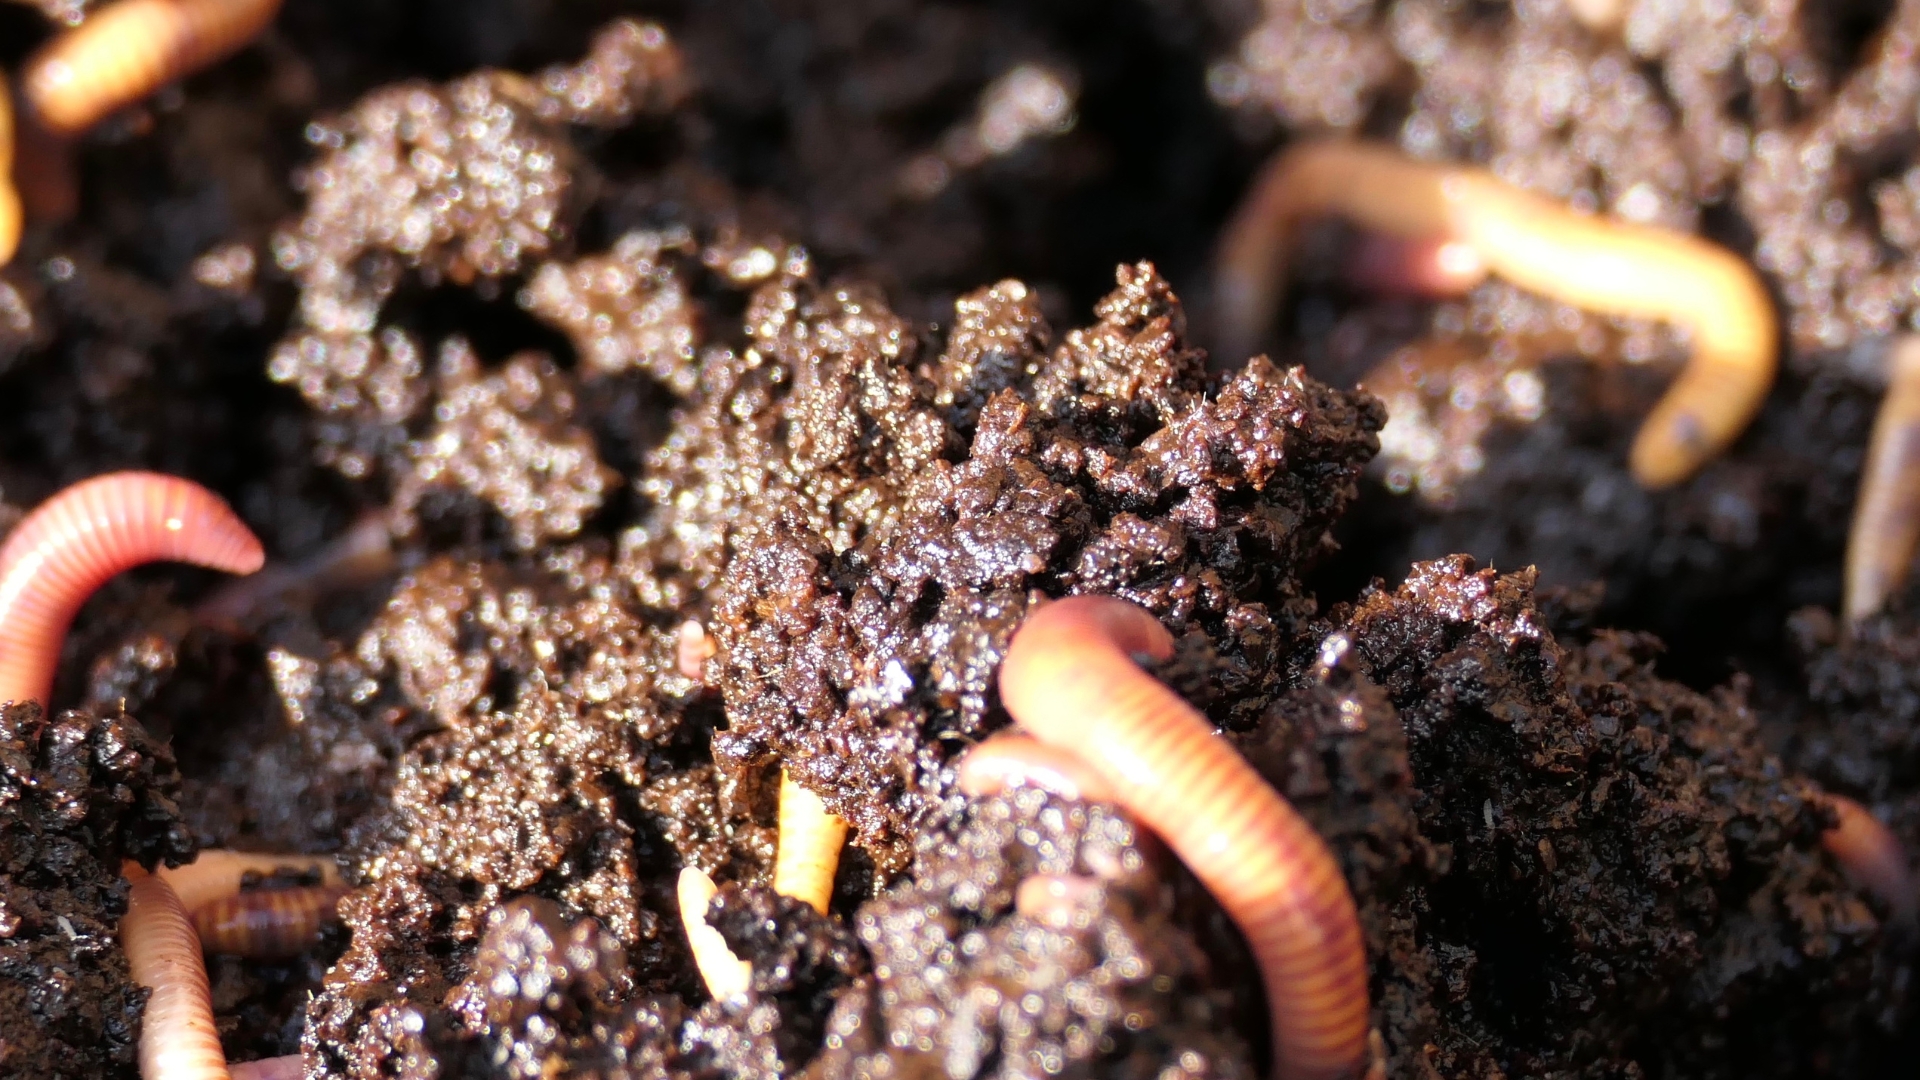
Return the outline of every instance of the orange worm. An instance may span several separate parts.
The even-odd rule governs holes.
[[[239,50],[272,23],[281,0],[121,0],[53,39],[30,58],[23,73],[23,96],[36,119],[56,134],[77,135],[120,109]]]
[[[1878,612],[1888,597],[1905,584],[1920,535],[1920,335],[1905,335],[1896,340],[1888,352],[1888,386],[1874,424],[1848,541],[1845,563],[1843,613],[1849,626]]]
[[[180,899],[166,882],[130,862],[123,864],[123,873],[131,885],[127,911],[121,922],[121,937],[134,983],[152,989],[143,1016],[138,1051],[140,1072],[144,1080],[230,1080],[213,1015],[208,978],[199,942]]]
[[[290,1055],[248,1062],[235,1063],[231,1067],[231,1080],[303,1080],[303,1060],[300,1054]]]
[[[22,204],[14,183],[13,170],[16,134],[11,102],[11,90],[4,72],[0,70],[0,266],[4,266],[11,261],[17,250],[22,227]]]
[[[242,894],[248,873],[264,877],[284,870],[307,876],[318,874],[320,886],[340,887],[343,883],[335,860],[330,856],[290,855],[231,851],[219,849],[202,849],[193,862],[175,868],[159,867],[155,874],[168,882],[191,913],[223,899]]]
[[[255,889],[228,896],[191,910],[191,920],[205,951],[261,959],[280,959],[299,955],[316,945],[326,924],[338,920],[337,903],[349,891],[345,887],[324,885],[273,889]]]
[[[1272,160],[1224,234],[1215,295],[1222,351],[1235,358],[1250,352],[1274,316],[1292,236],[1301,221],[1338,214],[1367,229],[1410,240],[1451,239],[1473,247],[1490,273],[1540,295],[1604,314],[1666,320],[1690,331],[1693,353],[1686,367],[1641,427],[1631,453],[1632,470],[1642,485],[1656,489],[1682,481],[1736,439],[1758,411],[1773,381],[1777,364],[1778,322],[1765,288],[1755,271],[1733,253],[1689,234],[1593,217],[1502,181],[1485,169],[1411,159],[1386,146],[1323,140],[1286,149]]]
[[[724,1002],[744,996],[751,985],[751,963],[738,959],[731,951],[721,933],[707,922],[706,914],[717,889],[709,876],[696,867],[688,866],[682,870],[677,883],[677,899],[684,931],[687,935],[696,966],[709,993],[716,1000]]]
[[[1357,1075],[1365,1066],[1369,1017],[1367,963],[1355,905],[1336,861],[1308,823],[1176,693],[1139,669],[1135,657],[1162,660],[1172,655],[1172,636],[1145,610],[1116,598],[1083,596],[1048,603],[1033,612],[1015,634],[1000,672],[1001,699],[1016,721],[1042,741],[1082,755],[1111,785],[1121,805],[1162,838],[1208,888],[1245,935],[1263,977],[1271,1018],[1275,1075],[1280,1080],[1320,1080]]]
[[[1838,819],[1837,824],[1822,835],[1822,845],[1831,854],[1854,883],[1887,903],[1895,920],[1911,924],[1920,912],[1920,895],[1906,851],[1897,837],[1865,807],[1850,798],[1830,794],[1823,797]]]
[[[683,676],[696,682],[703,682],[705,665],[717,652],[717,645],[698,620],[687,620],[681,624],[676,635],[675,669]]]
[[[778,803],[778,840],[773,886],[776,892],[807,903],[823,914],[827,912],[833,889],[840,852],[845,843],[848,827],[844,820],[828,811],[820,797],[797,782],[783,769]]]
[[[1063,748],[1052,746],[1028,735],[1009,732],[993,736],[968,751],[958,764],[958,783],[963,793],[973,797],[989,797],[1012,787],[1032,786],[1065,799],[1099,802],[1115,802],[1113,787],[1078,755]]]
[[[154,473],[126,472],[103,475],[71,486],[46,501],[22,520],[0,549],[0,701],[36,701],[47,704],[63,638],[74,615],[94,590],[118,573],[153,560],[182,561],[236,573],[252,573],[264,564],[264,553],[257,539],[218,496],[190,481]]]

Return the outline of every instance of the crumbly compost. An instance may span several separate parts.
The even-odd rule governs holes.
[[[72,1079],[130,1074],[147,991],[132,984],[125,955],[118,946],[118,923],[126,908],[128,890],[119,868],[124,858],[151,868],[162,860],[177,865],[195,852],[175,805],[180,780],[169,751],[129,716],[71,711],[49,721],[36,703],[0,705],[0,1018],[0,1067],[9,1075]]]

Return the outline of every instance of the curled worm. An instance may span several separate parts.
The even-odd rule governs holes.
[[[1890,595],[1904,586],[1920,535],[1920,334],[1897,338],[1888,351],[1888,385],[1872,431],[1846,550],[1843,613],[1850,625],[1877,613]]]
[[[280,959],[299,955],[316,945],[326,924],[337,919],[337,904],[348,890],[338,884],[274,889],[256,889],[223,897],[191,910],[191,921],[205,951],[258,959]]]
[[[181,561],[237,573],[251,573],[265,562],[260,543],[219,497],[190,481],[154,473],[126,472],[103,475],[74,485],[53,496],[22,520],[0,549],[0,700],[47,702],[63,638],[74,615],[95,589],[122,571],[155,560]]]
[[[1906,851],[1897,837],[1866,808],[1849,797],[1828,794],[1823,799],[1837,817],[1837,824],[1822,835],[1822,846],[1831,854],[1854,883],[1884,901],[1897,921],[1912,924],[1920,913],[1920,895]]]
[[[776,892],[807,903],[823,914],[828,910],[841,849],[844,845],[848,827],[844,820],[828,811],[820,797],[797,782],[783,769],[779,794],[778,841],[773,886]]]
[[[1119,803],[1162,838],[1208,888],[1244,933],[1262,974],[1269,1004],[1276,1076],[1281,1080],[1318,1080],[1355,1075],[1365,1066],[1369,1026],[1368,971],[1355,905],[1335,860],[1305,820],[1217,735],[1212,725],[1178,695],[1140,669],[1133,658],[1164,659],[1172,654],[1172,637],[1147,611],[1115,598],[1082,596],[1045,604],[1028,617],[1013,639],[1000,673],[1001,698],[1016,722],[1043,742],[1080,754],[1112,787]]]
[[[121,0],[53,39],[29,60],[23,72],[23,97],[37,120],[54,134],[77,135],[120,109],[239,50],[268,26],[278,11],[281,0]]]
[[[1008,732],[993,736],[967,752],[957,767],[960,790],[972,797],[994,796],[1012,787],[1036,787],[1058,797],[1083,801],[1114,802],[1113,788],[1077,754],[1023,734]]]
[[[191,912],[242,892],[249,874],[263,877],[285,871],[307,876],[321,886],[340,887],[343,881],[333,857],[244,852],[216,849],[202,849],[193,862],[174,868],[161,867],[155,873],[167,881],[180,897],[184,906]]]
[[[131,884],[127,912],[121,923],[121,937],[134,983],[151,989],[142,1022],[138,1051],[140,1072],[144,1080],[230,1080],[212,1011],[208,978],[199,943],[179,898],[165,880],[147,873],[136,864],[126,863],[122,871]]]
[[[1451,239],[1472,247],[1489,273],[1540,295],[1605,314],[1666,320],[1689,330],[1693,355],[1637,434],[1630,462],[1641,484],[1657,488],[1680,482],[1735,440],[1757,412],[1773,382],[1777,363],[1778,322],[1761,279],[1744,261],[1723,248],[1687,234],[1592,217],[1500,180],[1485,169],[1410,159],[1385,146],[1324,140],[1290,148],[1275,157],[1226,231],[1219,260],[1216,296],[1222,350],[1235,358],[1250,351],[1272,319],[1294,230],[1307,218],[1338,214],[1365,228],[1407,240]]]
[[[684,930],[687,935],[696,966],[709,993],[717,1001],[727,1001],[743,997],[751,986],[751,964],[738,959],[731,951],[721,933],[707,922],[706,914],[717,889],[709,876],[698,868],[690,866],[682,870],[677,885],[677,899]]]

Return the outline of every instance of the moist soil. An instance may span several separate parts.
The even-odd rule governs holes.
[[[1326,839],[1354,892],[1371,959],[1375,1074],[1396,1077],[1894,1077],[1914,1052],[1913,931],[1822,852],[1823,790],[1851,795],[1920,845],[1920,609],[1910,597],[1846,635],[1836,622],[1842,548],[1890,337],[1920,305],[1919,3],[1630,3],[1619,27],[1592,30],[1556,0],[660,2],[290,0],[262,40],[65,146],[23,147],[19,176],[36,216],[0,284],[0,529],[68,483],[115,468],[181,473],[220,491],[265,541],[271,567],[245,583],[171,566],[123,575],[84,608],[65,647],[52,707],[0,707],[0,1074],[132,1078],[143,1000],[114,937],[126,898],[120,861],[179,864],[199,846],[335,854],[354,888],[318,948],[290,962],[210,957],[215,1007],[231,1060],[299,1053],[320,1078],[1237,1078],[1269,1075],[1264,1003],[1247,949],[1211,896],[1119,808],[1026,790],[968,799],[952,768],[963,750],[1009,724],[994,677],[1020,619],[1046,596],[1111,593],[1152,610],[1178,642],[1157,673],[1193,701]],[[1730,453],[1669,492],[1638,489],[1624,467],[1634,429],[1686,352],[1666,328],[1581,314],[1492,283],[1449,302],[1384,295],[1345,274],[1358,238],[1335,225],[1312,231],[1264,357],[1209,355],[1209,253],[1262,160],[1288,140],[1333,132],[1480,165],[1574,205],[1705,234],[1755,262],[1782,312],[1785,369],[1760,418]],[[826,914],[770,889],[781,769],[852,826]],[[722,884],[705,916],[754,971],[744,1000],[710,1000],[687,952],[674,881],[690,865]],[[0,3],[0,65],[14,70],[76,1]]]

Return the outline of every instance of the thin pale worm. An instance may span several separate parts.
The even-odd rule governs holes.
[[[1075,753],[1017,732],[1004,732],[990,738],[968,751],[957,766],[959,789],[975,798],[997,795],[1009,788],[1031,786],[1062,798],[1098,802],[1114,802],[1113,790],[1103,777]]]
[[[4,71],[0,69],[0,268],[10,262],[17,250],[22,227],[22,204],[14,182],[14,165],[16,134],[11,101],[11,90]]]
[[[265,560],[260,543],[219,497],[190,481],[154,473],[126,472],[103,475],[71,486],[46,501],[21,521],[0,549],[0,700],[47,702],[62,643],[71,620],[93,591],[118,573],[154,560],[180,561],[241,574],[257,571]]]
[[[773,886],[776,892],[807,903],[823,914],[828,910],[840,855],[848,830],[844,820],[828,811],[820,798],[797,782],[783,769],[779,796],[778,819],[778,841]]]
[[[677,630],[675,660],[677,673],[696,682],[704,682],[705,663],[717,654],[717,645],[698,620],[686,620]]]
[[[710,995],[716,1000],[727,1001],[743,997],[751,986],[751,964],[740,960],[732,953],[720,932],[707,922],[706,914],[717,889],[709,876],[698,868],[690,866],[682,870],[677,883],[677,896],[681,919],[697,968]]]
[[[1848,797],[1828,794],[1822,797],[1838,819],[1837,824],[1822,835],[1822,846],[1831,854],[1854,883],[1884,901],[1897,921],[1912,924],[1920,912],[1920,894],[1909,858],[1899,839],[1864,806]]]
[[[209,984],[199,941],[178,896],[165,881],[128,862],[122,868],[131,886],[127,911],[121,922],[121,939],[134,983],[152,989],[143,1016],[138,1051],[140,1073],[144,1080],[230,1080],[212,1011]]]
[[[282,607],[288,594],[352,588],[370,583],[393,569],[396,561],[390,528],[384,515],[368,514],[308,558],[294,564],[278,564],[246,578],[227,583],[209,595],[194,610],[198,618],[213,625],[240,624]]]
[[[285,1056],[233,1064],[230,1068],[232,1080],[303,1080],[303,1059],[300,1054]]]
[[[1065,929],[1073,925],[1101,889],[1101,883],[1096,879],[1079,875],[1035,875],[1023,879],[1015,890],[1015,911],[1053,929]]]
[[[1920,537],[1920,334],[1897,338],[1888,351],[1888,384],[1872,432],[1846,551],[1843,613],[1849,626],[1878,612],[1890,595],[1904,586]]]
[[[205,951],[258,959],[281,959],[296,956],[316,946],[327,923],[338,921],[337,904],[348,890],[341,886],[322,885],[272,889],[256,889],[217,899],[191,910],[191,920]]]
[[[1596,35],[1610,35],[1618,33],[1626,21],[1630,0],[1566,0],[1566,5],[1573,18]]]
[[[1589,216],[1503,181],[1484,169],[1413,160],[1386,146],[1331,141],[1306,143],[1281,152],[1267,168],[1224,234],[1215,295],[1223,353],[1236,358],[1250,351],[1273,318],[1294,231],[1304,219],[1340,215],[1362,227],[1406,239],[1449,238],[1472,246],[1493,275],[1544,296],[1600,313],[1666,320],[1691,332],[1692,357],[1635,437],[1631,458],[1633,473],[1644,486],[1658,488],[1680,482],[1733,442],[1756,414],[1772,384],[1777,366],[1778,321],[1760,277],[1735,254],[1692,235]]]
[[[34,117],[50,131],[64,135],[80,134],[116,111],[239,50],[272,23],[281,0],[121,0],[50,41],[29,60],[22,74],[23,97]]]
[[[1316,1080],[1356,1075],[1364,1068],[1369,1020],[1368,971],[1355,904],[1337,863],[1308,823],[1178,695],[1140,669],[1133,658],[1166,659],[1172,652],[1172,637],[1147,611],[1109,597],[1075,597],[1043,605],[1016,631],[1000,673],[1001,698],[1014,719],[1037,738],[1082,755],[1112,786],[1120,804],[1162,838],[1208,888],[1245,935],[1265,983],[1278,1080]]]

